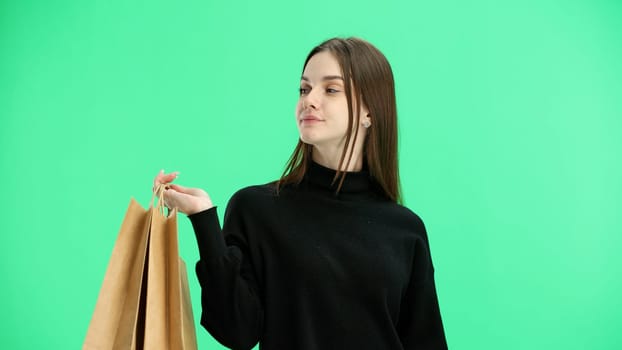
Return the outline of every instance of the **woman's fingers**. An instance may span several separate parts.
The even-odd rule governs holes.
[[[172,185],[163,192],[164,204],[170,208],[177,208],[181,212],[190,215],[213,207],[211,200],[206,192],[200,189],[194,188],[187,188],[177,185]],[[184,192],[178,190],[180,190],[186,191]]]
[[[169,190],[165,190],[162,194],[162,198],[164,202],[164,205],[169,208],[178,208],[179,206],[179,202],[178,193],[174,191]]]
[[[201,189],[197,188],[190,188],[186,187],[176,184],[172,184],[171,183],[170,188],[178,192],[190,195],[192,196],[203,197],[205,196],[205,192]]]
[[[153,186],[154,184],[153,191],[156,191],[159,185],[165,184],[166,186],[161,194],[164,205],[169,208],[177,208],[179,211],[188,215],[202,211],[214,207],[209,196],[204,190],[197,188],[190,188],[175,184],[170,183],[177,178],[180,172],[174,172],[166,175],[162,170],[154,179]]]
[[[172,172],[174,173],[166,174],[162,173],[157,176],[156,178],[159,182],[159,184],[166,184],[171,182],[177,178],[179,173],[177,172]]]
[[[179,172],[174,172],[166,175],[162,169],[154,179],[153,186],[153,190],[155,190],[158,185],[163,184],[167,184],[171,182],[177,178],[179,174]]]

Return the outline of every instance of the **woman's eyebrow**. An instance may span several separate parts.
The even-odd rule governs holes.
[[[321,79],[324,81],[333,80],[344,80],[342,76],[336,75],[327,75],[329,76],[325,76]],[[302,76],[301,79],[302,80],[309,82],[310,81],[306,76]]]

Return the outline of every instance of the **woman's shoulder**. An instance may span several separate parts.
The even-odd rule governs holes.
[[[392,202],[385,202],[381,205],[385,208],[382,211],[382,215],[390,221],[401,226],[408,227],[412,229],[416,232],[425,234],[425,226],[423,221],[421,217],[414,211],[408,207],[404,205],[398,203]]]
[[[247,207],[249,206],[254,207],[258,205],[263,205],[273,200],[276,195],[276,189],[273,182],[260,185],[253,185],[242,188],[236,191],[232,196],[229,202],[229,206],[240,206]]]

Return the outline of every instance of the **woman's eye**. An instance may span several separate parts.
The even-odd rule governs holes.
[[[333,94],[331,93],[335,93],[339,92],[338,90],[330,88],[329,88],[325,90],[328,91],[326,92]]]
[[[309,89],[307,88],[300,88],[299,91],[300,95],[303,95],[308,93]]]

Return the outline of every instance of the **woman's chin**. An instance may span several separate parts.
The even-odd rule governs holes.
[[[314,133],[301,132],[300,135],[300,140],[306,144],[313,145],[315,145],[319,140],[318,135],[314,135]]]

